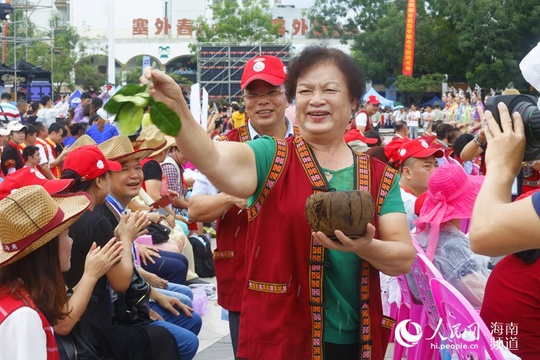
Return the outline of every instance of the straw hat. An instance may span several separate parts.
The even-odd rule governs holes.
[[[169,147],[174,143],[174,138],[171,137],[167,139],[164,133],[160,131],[158,127],[153,124],[151,124],[143,128],[136,141],[141,141],[140,149],[148,149],[150,148],[154,150],[150,156],[150,158],[160,153],[165,150]],[[170,139],[172,138],[172,142]]]
[[[50,241],[64,231],[80,217],[90,204],[90,197],[85,193],[58,195],[50,196],[42,186],[36,185],[30,185],[19,189],[0,201],[0,213],[10,215],[0,217],[0,246],[0,266],[5,266],[22,258]]]
[[[150,157],[153,157],[161,153],[161,152],[169,150],[172,146],[176,145],[176,141],[174,137],[168,135],[164,135],[164,137],[166,141],[165,146],[156,151],[151,154],[150,153]],[[144,142],[142,145],[144,146]]]
[[[97,144],[89,135],[85,134],[81,136],[69,147],[72,150],[83,146],[90,145],[95,145]]]
[[[119,135],[112,138],[102,143],[98,146],[108,160],[112,160],[120,162],[126,162],[133,159],[140,160],[148,156],[156,150],[154,149],[148,149],[140,150],[142,149],[135,150],[132,145],[131,141],[129,140],[128,136],[124,135]]]

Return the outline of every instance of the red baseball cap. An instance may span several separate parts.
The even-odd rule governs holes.
[[[371,95],[367,98],[366,103],[377,105],[381,104],[378,97],[374,95]]]
[[[384,152],[389,162],[389,164],[391,164],[397,168],[398,165],[399,167],[399,159],[400,161],[399,153],[399,149],[403,146],[405,142],[411,141],[407,138],[400,138],[398,139],[394,139],[387,144],[384,148]]]
[[[248,61],[245,66],[242,74],[241,83],[241,90],[244,90],[253,80],[263,80],[275,86],[279,86],[283,84],[286,78],[286,67],[280,59],[274,56],[264,55],[262,56],[258,56]]]
[[[380,140],[376,138],[370,138],[366,137],[363,133],[357,130],[353,130],[351,131],[347,131],[344,136],[345,142],[348,143],[352,141],[359,140],[363,142],[368,145],[372,145],[376,144]]]
[[[72,179],[49,180],[41,172],[31,167],[24,167],[7,176],[1,184],[0,182],[0,200],[4,198],[15,190],[30,185],[40,185],[50,194],[56,194],[70,187],[73,183]]]
[[[81,177],[81,181],[90,181],[102,175],[108,171],[122,171],[122,166],[119,162],[107,160],[102,152],[97,145],[86,145],[72,150],[66,157],[64,161],[63,168],[64,171],[68,169],[76,172]]]
[[[399,161],[402,165],[407,159],[411,157],[418,158],[426,158],[431,156],[435,156],[437,158],[442,158],[444,155],[443,149],[431,147],[424,139],[419,138],[412,140],[405,143],[403,145],[399,150]]]

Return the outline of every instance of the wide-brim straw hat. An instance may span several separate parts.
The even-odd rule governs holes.
[[[133,159],[140,160],[148,156],[157,149],[134,149],[130,140],[127,135],[119,135],[112,138],[102,143],[98,146],[108,160],[112,160],[120,162],[126,162]]]
[[[170,147],[174,142],[174,138],[167,136],[154,124],[149,125],[144,127],[136,140],[141,142],[140,149],[150,149],[150,148],[155,150],[150,155],[150,157],[153,157],[164,151]]]
[[[166,141],[165,146],[156,151],[151,154],[150,153],[150,157],[153,157],[159,154],[164,151],[168,151],[172,146],[176,145],[176,141],[174,137],[167,135],[165,135],[165,139]]]
[[[5,197],[0,203],[0,213],[4,214],[0,219],[0,266],[8,265],[24,257],[47,243],[60,234],[76,221],[90,205],[90,196],[83,192],[50,196],[43,187],[38,185],[32,185],[21,188]]]
[[[80,147],[90,145],[95,145],[97,144],[89,135],[85,134],[81,136],[69,147],[72,151],[73,150]]]

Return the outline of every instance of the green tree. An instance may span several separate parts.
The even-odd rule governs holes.
[[[479,83],[482,87],[503,88],[512,80],[519,88],[524,85],[518,66],[519,61],[540,41],[540,3],[536,0],[471,0],[467,1],[427,0],[417,2],[414,74],[418,76],[436,73],[448,74],[449,81],[467,81],[472,84]],[[401,74],[407,0],[316,0],[308,15],[314,32],[339,33],[344,41],[351,40],[351,52],[366,71],[367,78],[380,82],[389,77]]]
[[[195,22],[195,28],[197,29],[196,38],[198,43],[217,42],[241,43],[245,42],[248,43],[271,42],[276,41],[279,37],[278,31],[280,25],[272,23],[272,15],[267,4],[260,0],[249,0],[239,7],[236,0],[225,0],[214,3],[210,8],[213,14],[213,21],[207,21],[204,17],[199,17]],[[190,44],[191,52],[196,52],[197,44]]]
[[[424,93],[429,91],[438,90],[445,77],[443,74],[432,74],[419,77],[411,77],[403,75],[399,75],[395,81],[396,89],[399,92],[405,93],[411,97],[412,97],[414,103],[419,103],[422,98]]]

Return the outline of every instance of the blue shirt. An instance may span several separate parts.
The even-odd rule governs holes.
[[[98,131],[98,126],[99,125],[95,124],[93,125],[87,129],[86,134],[90,136],[97,144],[100,144],[105,141],[115,136],[119,135],[118,130],[113,126],[109,124],[105,124],[102,132]]]

